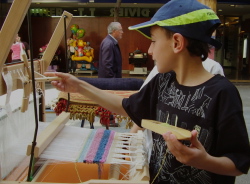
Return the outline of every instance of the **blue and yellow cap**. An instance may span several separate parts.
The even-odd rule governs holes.
[[[196,0],[171,0],[161,7],[149,21],[132,26],[127,29],[132,30],[137,30],[145,36],[150,39],[150,27],[156,25],[163,27],[173,32],[182,34],[183,36],[194,39],[202,41],[211,45],[217,48],[221,48],[221,43],[212,38],[212,34],[215,29],[221,24],[220,20],[214,11],[205,5],[200,3]]]

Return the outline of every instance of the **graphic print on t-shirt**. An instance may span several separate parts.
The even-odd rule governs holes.
[[[157,107],[157,121],[166,122],[172,125],[176,126],[190,130],[190,131],[194,129],[198,130],[199,136],[199,141],[202,143],[206,150],[210,149],[212,137],[212,130],[211,126],[203,123],[206,116],[206,112],[212,99],[204,93],[205,86],[198,87],[196,88],[192,88],[188,91],[182,91],[181,86],[175,82],[169,83],[169,78],[165,76],[160,78],[159,87],[159,95]],[[191,167],[185,165],[176,160],[176,158],[168,151],[166,152],[167,149],[165,141],[160,134],[153,133],[153,144],[150,164],[151,176],[151,181],[156,176],[160,168],[162,168],[158,176],[158,179],[167,183],[182,183],[188,184],[194,183],[207,184],[211,183],[211,178],[208,172]],[[187,141],[182,141],[183,144],[188,146],[190,143]]]

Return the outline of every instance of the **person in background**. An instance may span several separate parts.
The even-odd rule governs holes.
[[[122,78],[122,58],[118,42],[122,37],[123,31],[121,24],[118,22],[111,22],[108,26],[107,28],[108,34],[102,42],[100,46],[99,57],[99,62],[98,77],[101,78]]]
[[[12,55],[12,63],[16,63],[21,62],[22,58],[21,60],[21,55],[24,51],[25,54],[25,48],[24,44],[20,42],[20,38],[17,33],[15,40],[14,41],[14,42],[11,47]]]
[[[178,140],[173,132],[168,131],[162,135],[152,132],[153,147],[151,153],[149,168],[150,184],[171,184],[175,183],[196,184],[231,184],[235,183],[235,177],[248,172],[250,165],[250,150],[249,139],[243,114],[242,101],[237,88],[227,79],[220,75],[214,75],[205,70],[201,62],[207,58],[210,49],[209,45],[219,48],[222,44],[211,38],[212,34],[221,22],[217,15],[211,9],[195,0],[171,0],[160,8],[150,21],[129,27],[130,30],[137,30],[152,40],[148,52],[156,63],[159,73],[152,79],[138,92],[127,98],[115,95],[99,89],[69,74],[63,73],[46,73],[45,76],[56,76],[61,78],[51,82],[58,90],[73,93],[80,93],[107,109],[122,116],[128,116],[142,129],[141,119],[154,120],[189,130],[191,134],[190,140],[182,141]]]
[[[26,54],[27,58],[30,59],[30,48],[27,42],[23,42],[21,41],[21,37],[17,34],[14,42],[11,47],[12,53],[12,62],[20,62],[22,60],[21,55],[22,52]]]
[[[25,49],[25,53],[26,53],[28,59],[30,59],[31,55],[30,54],[30,47],[28,43],[24,41],[23,42],[21,37],[19,33],[16,38],[16,42],[20,42],[24,44]]]

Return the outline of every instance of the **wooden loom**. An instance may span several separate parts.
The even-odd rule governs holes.
[[[6,59],[12,43],[12,41],[17,33],[28,9],[32,0],[14,0],[13,3],[6,19],[0,33],[0,41],[1,45],[5,45],[5,47],[0,49],[0,67],[5,75],[6,74],[12,72],[12,79],[13,85],[10,91],[13,91],[17,89],[24,88],[23,104],[21,111],[25,112],[25,114],[28,107],[27,103],[29,103],[29,95],[31,92],[31,83],[30,64],[24,57],[24,63],[16,64],[17,65],[3,66]],[[66,12],[64,12],[62,17],[59,22],[54,32],[42,59],[34,62],[34,67],[36,71],[43,73],[49,65],[50,62],[62,38],[63,34],[63,16],[67,16],[67,26],[72,18],[72,15]],[[41,133],[37,140],[37,144],[35,150],[36,157],[39,157],[40,154],[46,147],[54,138],[58,133],[62,129],[69,118],[69,113],[64,112],[59,116],[52,122],[50,123],[49,128],[46,129],[50,131],[49,133],[46,131]],[[145,181],[139,181],[135,177],[133,181],[123,181],[117,180],[117,176],[110,175],[110,180],[92,180],[83,182],[87,184],[96,183],[119,183],[123,184],[130,183],[148,183],[148,177],[147,168],[141,165],[138,169],[146,173],[146,176],[140,176],[140,178]],[[0,95],[6,94],[9,90],[1,75],[0,86]],[[29,183],[22,180],[20,181],[14,181],[0,180],[0,184],[15,183]],[[19,76],[13,71],[21,70],[25,79],[20,80]],[[36,81],[42,82],[52,80],[48,78],[36,78]],[[17,166],[16,170],[20,170],[25,175],[24,170],[27,168],[21,168],[21,169]],[[30,149],[30,145],[27,150],[29,155]],[[44,83],[42,83],[42,88],[44,91]],[[36,181],[32,181],[32,183],[39,183]],[[36,175],[39,176],[40,172]],[[9,29],[10,26],[13,29]]]

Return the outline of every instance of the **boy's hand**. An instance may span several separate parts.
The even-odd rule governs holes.
[[[57,89],[64,92],[75,93],[76,93],[78,92],[78,88],[80,81],[74,76],[70,74],[57,72],[48,72],[44,73],[44,75],[49,77],[53,77],[55,76],[61,78],[60,80],[52,81],[51,84]]]
[[[198,131],[194,130],[190,133],[192,134],[191,141],[190,139],[191,143],[190,147],[187,146],[182,144],[181,142],[176,139],[175,135],[170,132],[166,132],[163,136],[167,144],[167,146],[170,152],[175,156],[178,161],[184,164],[195,167],[199,169],[203,169],[202,168],[206,162],[206,161],[208,154],[205,150],[201,143],[198,141],[197,136],[197,132]]]

